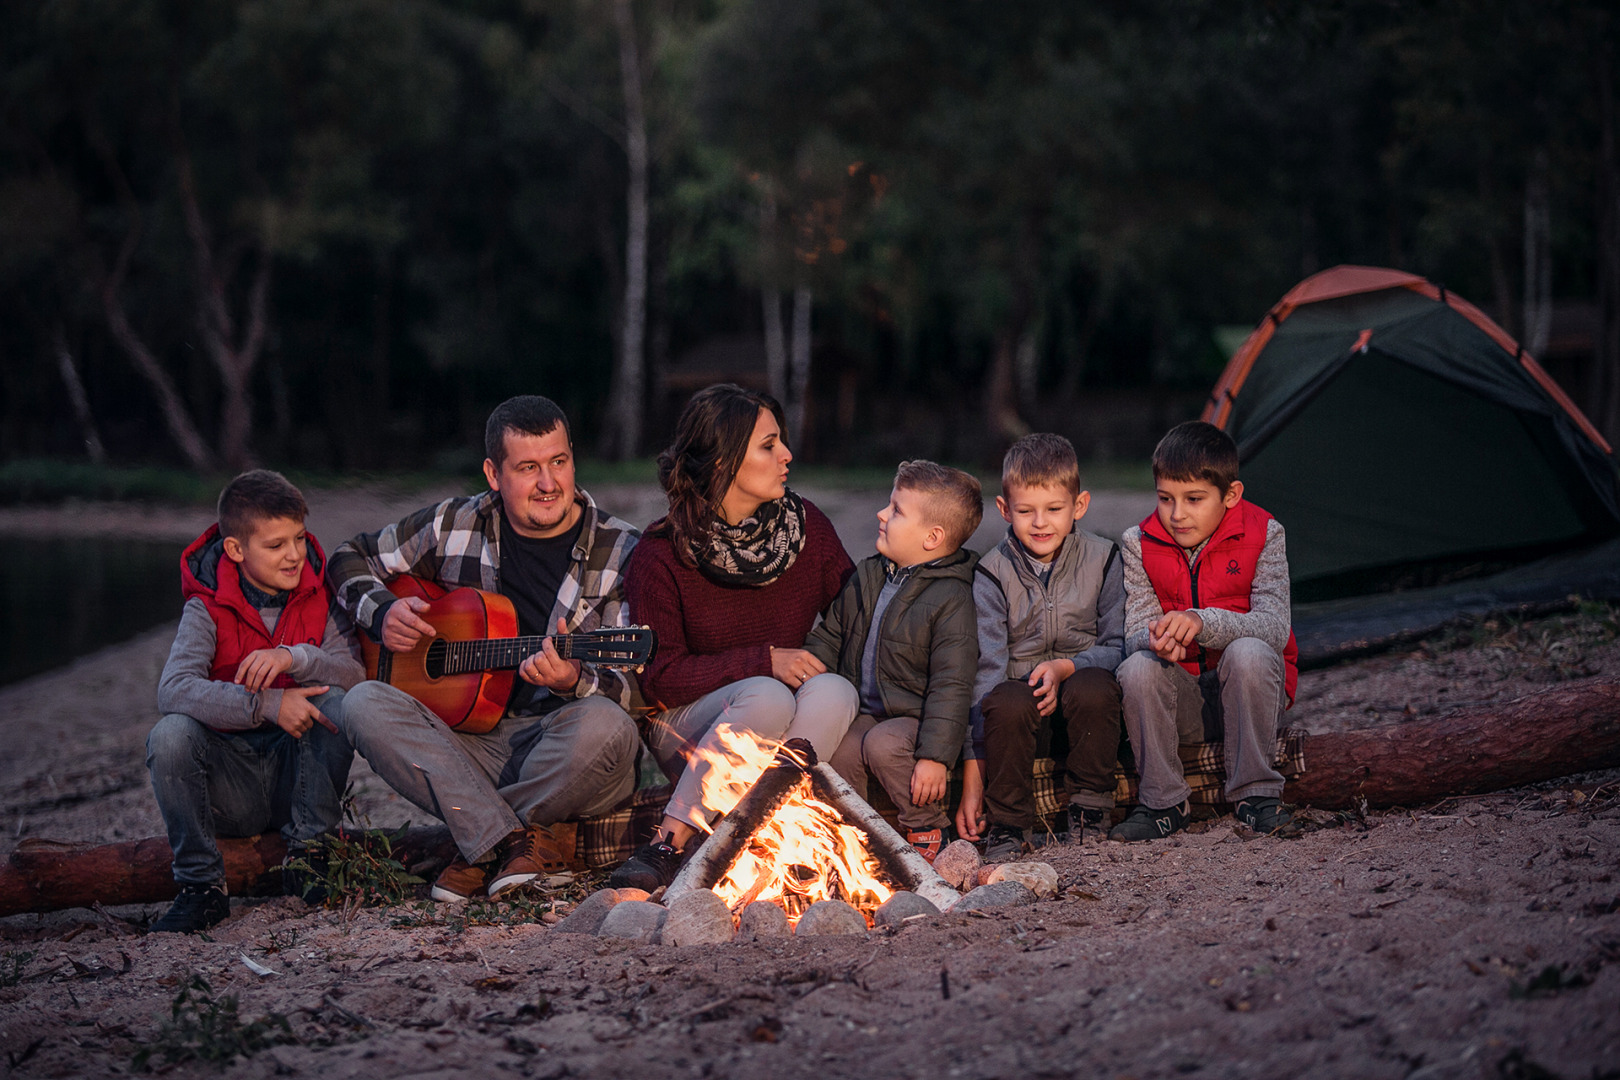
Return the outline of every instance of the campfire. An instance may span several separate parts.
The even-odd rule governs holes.
[[[818,762],[810,743],[796,739],[778,747],[723,724],[719,730],[725,750],[705,785],[704,802],[725,815],[686,864],[663,896],[666,905],[691,889],[710,888],[738,915],[750,902],[772,902],[781,907],[793,924],[813,902],[841,899],[861,912],[870,924],[875,910],[899,889],[911,889],[944,909],[958,896],[914,849],[829,766]]]

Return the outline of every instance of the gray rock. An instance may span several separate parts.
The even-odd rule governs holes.
[[[623,888],[616,890],[618,899],[621,902],[633,900],[650,900],[650,894],[644,890],[633,888]]]
[[[972,911],[1035,903],[1036,895],[1024,885],[1014,881],[1001,881],[995,883],[978,886],[968,893],[949,910],[953,913],[964,913]]]
[[[795,937],[862,934],[869,930],[864,916],[845,901],[830,899],[814,903],[800,916],[795,932]]]
[[[612,889],[602,889],[593,893],[577,905],[575,909],[553,927],[554,932],[594,935],[598,933],[610,910],[620,902],[619,892]]]
[[[793,932],[785,912],[779,905],[769,902],[755,902],[746,906],[740,916],[736,940],[747,941],[790,937]]]
[[[978,849],[971,843],[965,840],[957,840],[946,846],[935,859],[933,865],[936,872],[953,888],[973,887],[976,883],[982,860]]]
[[[877,909],[874,916],[874,922],[878,927],[892,926],[899,927],[908,918],[920,915],[937,915],[940,911],[933,903],[913,892],[907,891],[898,891]]]
[[[1048,864],[1040,862],[1024,861],[998,865],[989,878],[988,884],[1010,881],[1022,884],[1039,898],[1050,898],[1056,896],[1058,880],[1056,870]]]
[[[731,912],[725,902],[709,889],[696,889],[678,897],[668,906],[668,915],[661,932],[661,944],[680,946],[725,943],[733,940],[734,928]]]
[[[600,927],[599,936],[632,940],[645,944],[659,944],[661,930],[669,912],[660,905],[641,900],[630,900],[617,903],[608,912]]]

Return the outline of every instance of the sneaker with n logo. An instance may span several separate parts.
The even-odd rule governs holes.
[[[1112,829],[1108,835],[1111,840],[1131,842],[1160,839],[1186,829],[1190,819],[1190,803],[1185,800],[1179,805],[1163,809],[1152,809],[1140,803],[1132,808],[1123,821]]]

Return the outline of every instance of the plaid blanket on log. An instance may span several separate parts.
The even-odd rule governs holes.
[[[580,822],[575,827],[575,855],[577,863],[594,869],[616,865],[629,857],[637,847],[649,840],[661,820],[664,805],[672,795],[673,787],[655,768],[643,772],[642,783],[630,806],[608,815]],[[1191,802],[1215,807],[1224,803],[1223,743],[1191,744],[1180,748],[1186,779],[1192,790]],[[1037,758],[1034,767],[1034,793],[1038,818],[1048,820],[1063,810],[1065,801],[1059,766],[1053,758]],[[1278,733],[1275,766],[1287,779],[1294,780],[1305,773],[1305,731],[1286,727]],[[1123,806],[1138,801],[1138,775],[1122,766],[1116,770],[1116,802]],[[895,824],[895,811],[875,778],[869,785],[873,807]],[[960,768],[953,771],[948,799],[953,811],[960,798]]]

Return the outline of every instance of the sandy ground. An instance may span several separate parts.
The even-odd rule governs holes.
[[[523,1076],[1106,1077],[1620,1077],[1620,770],[1361,818],[1317,812],[1300,839],[1252,838],[1222,816],[1154,845],[1070,844],[1040,854],[1060,872],[1060,898],[987,916],[946,916],[863,937],[672,949],[553,934],[541,914],[576,901],[598,882],[587,877],[511,904],[451,912],[420,903],[385,909],[314,911],[291,899],[246,900],[205,939],[138,934],[162,905],[0,919],[0,1076],[81,1076],[126,1071],[143,1046],[162,1069],[171,1005],[194,973],[208,980],[215,1004],[235,996],[243,1019],[282,1015],[291,1041],[225,1063],[229,1076],[456,1076],[498,1068]],[[172,624],[0,692],[0,856],[24,836],[107,841],[161,833],[141,757]],[[1556,681],[1620,677],[1616,611],[1603,609],[1536,622],[1482,624],[1401,652],[1303,675],[1293,723],[1318,731],[1394,723],[1469,703],[1510,700]],[[185,541],[202,527],[185,514],[86,506],[0,513],[0,533],[99,528]],[[367,491],[316,495],[310,526],[338,538],[434,497]],[[873,493],[814,492],[856,556],[865,553]],[[361,807],[378,826],[421,819],[356,762]],[[599,502],[640,524],[657,513],[656,492],[598,490]],[[1092,527],[1146,513],[1139,496],[1099,496]],[[193,1061],[173,1068],[175,1076],[216,1075],[215,1065]],[[243,956],[275,973],[254,975]]]

